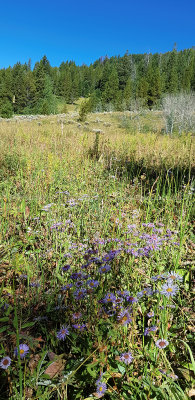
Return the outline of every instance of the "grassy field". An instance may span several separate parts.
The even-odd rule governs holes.
[[[76,105],[67,114],[45,117],[17,117],[11,120],[0,120],[0,190],[1,238],[0,253],[1,257],[0,344],[0,387],[1,399],[50,399],[87,400],[99,398],[127,400],[164,399],[184,400],[192,398],[194,378],[194,362],[192,350],[194,328],[192,301],[194,240],[193,231],[193,178],[195,161],[194,142],[191,134],[169,136],[164,134],[165,125],[160,112],[127,113],[107,113],[89,114],[85,122],[79,122]]]

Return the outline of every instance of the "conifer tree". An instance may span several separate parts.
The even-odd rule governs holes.
[[[124,93],[123,97],[125,101],[126,107],[128,109],[129,109],[131,101],[132,95],[132,82],[130,77],[129,77],[126,83],[125,90],[124,88]]]
[[[119,81],[117,72],[115,68],[114,67],[109,77],[108,81],[105,86],[105,89],[102,95],[103,102],[106,103],[111,103],[115,106],[118,100],[119,90]]]
[[[12,71],[10,67],[8,68],[0,71],[0,116],[6,118],[8,118],[12,116],[13,112],[13,103],[12,78]]]

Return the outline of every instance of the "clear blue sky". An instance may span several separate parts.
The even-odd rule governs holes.
[[[1,16],[0,23],[0,68],[12,66],[18,61],[25,63],[30,57],[33,64],[46,54],[52,66],[59,66],[62,61],[73,60],[78,64],[89,64],[102,56],[123,55],[127,49],[129,53],[162,52],[171,51],[176,41],[178,50],[192,47],[195,43],[195,0],[146,0],[101,0],[97,1],[93,0],[35,0],[31,1],[25,0],[2,0],[0,7]]]

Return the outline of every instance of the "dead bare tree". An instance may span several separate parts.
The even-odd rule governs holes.
[[[190,132],[195,133],[195,93],[181,93],[176,95],[168,95],[164,97],[162,105],[164,120],[165,118],[166,129],[166,133],[171,133],[171,134],[175,131],[180,134],[183,132]]]

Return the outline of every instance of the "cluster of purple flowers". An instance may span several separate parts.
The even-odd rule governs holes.
[[[14,349],[14,354],[17,358],[19,352],[19,355],[21,359],[25,358],[28,353],[29,353],[29,349],[28,345],[24,344],[20,344],[19,347]],[[5,371],[11,364],[11,358],[8,356],[4,357],[0,360],[0,368],[4,369]]]
[[[59,228],[64,224],[61,222],[57,222],[53,224],[50,228],[50,230],[57,230],[58,232]]]
[[[131,234],[136,242],[132,244],[128,236],[126,241],[115,239],[96,239],[88,249],[87,244],[78,243],[70,243],[70,247],[71,253],[66,253],[63,258],[72,258],[75,253],[79,262],[83,263],[79,272],[72,261],[66,260],[67,264],[62,266],[62,271],[68,274],[62,274],[65,285],[60,288],[64,291],[74,288],[70,292],[76,300],[80,300],[85,299],[87,295],[93,295],[96,288],[98,293],[100,292],[100,282],[104,282],[108,281],[104,277],[107,272],[111,271],[111,266],[114,261],[122,252],[130,254],[135,257],[150,256],[151,252],[160,250],[165,243],[173,239],[174,232],[167,230],[163,236],[163,224],[157,224],[161,227],[157,229],[154,223],[143,223],[142,226],[150,229],[150,233],[140,232],[135,224],[128,225],[127,236]],[[178,292],[179,288],[175,282],[182,282],[182,277],[172,271],[170,273],[158,275],[151,278],[153,285],[144,288],[134,296],[127,289],[104,293],[98,303],[102,303],[102,310],[109,316],[115,316],[115,321],[121,325],[126,326],[132,322],[132,316],[135,305],[134,304],[146,297],[152,296],[156,293],[162,294],[169,298],[174,296]],[[72,314],[72,321],[71,326],[76,330],[82,332],[87,329],[86,324],[82,322],[82,313],[79,311]],[[109,243],[116,242],[116,250],[103,251],[103,257],[99,257],[99,253],[95,246],[108,244]],[[107,385],[103,380],[102,375],[96,383],[97,389],[97,396],[102,397],[107,389]],[[19,353],[21,360],[29,353],[29,347],[25,344],[20,344],[18,349],[16,348],[14,352],[16,357]],[[69,326],[63,325],[56,335],[58,339],[64,341],[69,334]],[[134,360],[131,351],[120,354],[120,361],[128,365]],[[0,360],[0,368],[7,369],[11,363],[11,359],[7,356]],[[168,341],[164,339],[160,339],[154,342],[157,348],[163,349],[169,345]],[[148,336],[157,331],[158,327],[154,325],[145,328],[144,336]],[[154,290],[154,283],[163,280],[164,282],[160,290]],[[94,279],[93,270],[93,265],[95,265],[95,269],[100,274],[98,280]],[[60,222],[51,225],[51,230],[60,228],[63,224]],[[67,201],[68,206],[76,205],[73,198]],[[154,315],[154,311],[147,312],[147,317],[151,319]],[[70,227],[72,223],[71,219],[66,221],[65,225]],[[36,287],[41,286],[35,282],[29,285]],[[47,211],[50,209],[51,205],[46,205]],[[67,282],[67,277],[73,282]],[[63,293],[61,297],[67,297]]]

